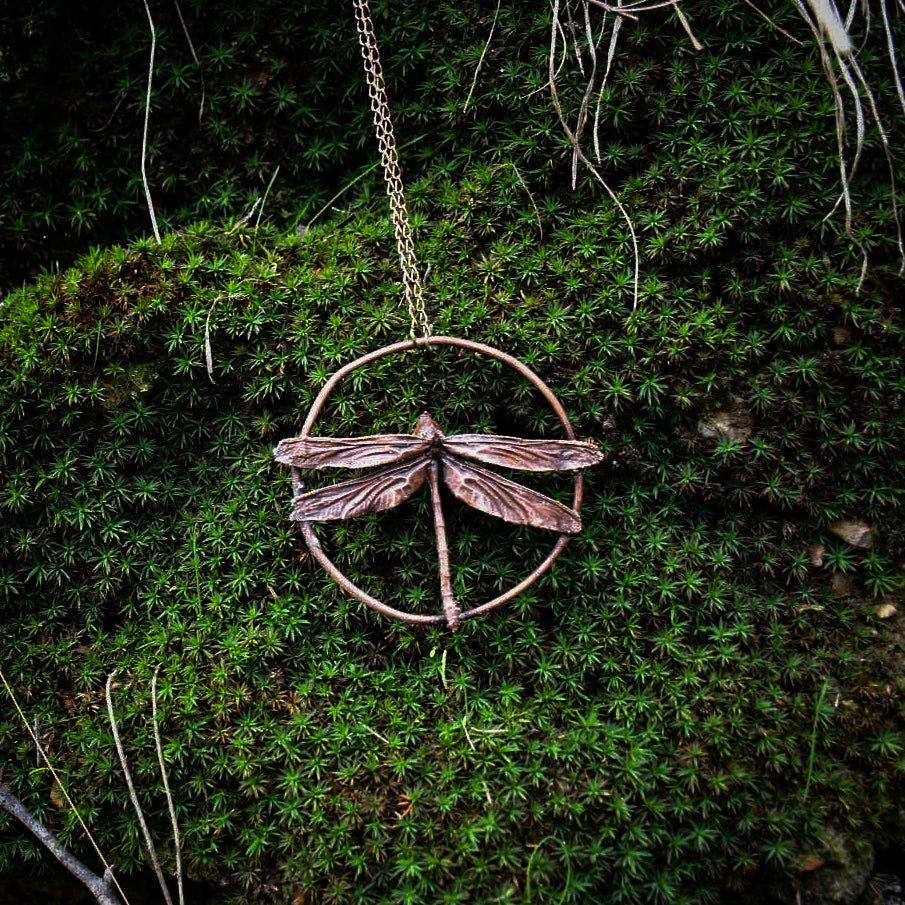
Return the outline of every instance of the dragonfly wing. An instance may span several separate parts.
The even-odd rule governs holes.
[[[577,533],[582,529],[579,514],[563,504],[485,469],[467,463],[453,456],[445,455],[441,457],[444,480],[454,496],[472,507],[510,522],[538,527],[570,534]]]
[[[280,442],[274,451],[276,461],[300,468],[315,469],[331,467],[363,468],[389,464],[397,461],[410,459],[426,449],[428,445],[421,437],[402,435],[378,435],[348,438],[320,437],[305,437],[285,439]]]
[[[398,505],[414,493],[424,484],[431,459],[425,456],[413,462],[408,462],[359,478],[304,493],[293,498],[293,511],[289,519],[295,521],[315,521],[345,519],[392,508]]]
[[[605,455],[592,443],[583,441],[526,439],[513,437],[475,434],[464,434],[445,437],[443,443],[445,448],[456,455],[492,464],[520,470],[533,471],[553,471],[572,470],[591,466],[601,461]]]

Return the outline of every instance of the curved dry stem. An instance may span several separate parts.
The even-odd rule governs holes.
[[[856,146],[855,155],[849,172],[848,179],[849,185],[853,181],[863,151],[866,128],[864,113],[857,87],[848,66],[855,64],[854,58],[844,59],[837,53],[836,61],[845,82],[851,94],[854,105],[856,122]]]
[[[897,185],[894,162],[886,131],[883,126],[876,103],[876,99],[865,78],[856,60],[852,56],[850,64],[864,92],[868,99],[877,130],[880,137],[889,170],[890,194],[893,219],[896,227],[897,241],[901,262],[899,273],[905,272],[905,247],[903,243],[902,227],[897,200]]]
[[[863,0],[851,0],[845,23],[845,28],[847,32],[850,29],[855,15],[856,7],[858,2],[863,2]]]
[[[168,781],[168,777],[163,754],[157,710],[157,681],[160,668],[159,665],[155,670],[152,680],[152,719],[156,750],[173,831],[176,867],[176,873],[179,901],[180,905],[184,905],[183,877],[181,859],[181,840],[173,801]]]
[[[554,0],[550,53],[548,58],[549,82],[553,104],[563,129],[574,150],[575,154],[602,186],[620,212],[628,227],[632,240],[634,264],[633,297],[632,311],[637,309],[639,294],[640,255],[638,250],[637,235],[630,217],[621,202],[584,153],[577,136],[566,122],[559,97],[553,66],[556,55],[556,45],[557,33],[562,34],[562,28],[559,19],[560,0]]]
[[[803,46],[804,42],[797,38],[787,31],[783,29],[771,18],[750,0],[744,0],[744,2],[752,8],[776,30],[795,43]]]
[[[636,19],[636,13],[643,12],[647,12],[676,5],[677,0],[662,0],[662,2],[651,3],[646,5],[642,3],[628,4],[624,4],[620,2],[615,6],[602,0],[588,0],[606,11],[615,13],[629,18]]]
[[[850,188],[850,184],[858,163],[863,145],[864,124],[863,113],[854,83],[843,59],[838,54],[834,55],[844,79],[855,99],[858,128],[858,139],[855,158],[850,169],[847,167],[844,150],[846,121],[844,103],[833,66],[833,62],[827,52],[821,29],[817,22],[811,17],[804,5],[803,0],[793,0],[794,4],[812,32],[819,48],[823,68],[833,93],[836,115],[837,154],[840,172],[841,193],[833,207],[824,218],[824,222],[831,217],[841,202],[844,202],[845,210],[844,228],[849,239],[860,251],[862,258],[862,265],[856,292],[860,290],[867,273],[868,261],[866,249],[854,234],[852,227],[853,209]]]
[[[899,99],[904,113],[905,111],[905,95],[899,73],[896,54],[896,51],[888,18],[886,6],[886,0],[881,0],[881,9],[887,41],[887,47],[894,76],[894,81]]]
[[[178,16],[181,25],[194,61],[198,67],[202,90],[202,94],[199,108],[198,121],[200,126],[202,120],[206,98],[206,85],[203,70],[192,41],[178,0],[173,0]]]
[[[161,888],[164,899],[167,905],[173,905],[157,856],[156,849],[151,838],[134,786],[126,760],[113,708],[112,695],[112,683],[117,671],[113,671],[108,677],[106,684],[106,697],[109,720],[121,766],[128,788],[131,801],[136,812],[151,862]]]
[[[585,18],[585,28],[591,61],[591,70],[587,80],[587,85],[581,103],[575,128],[575,139],[573,143],[572,178],[572,188],[575,189],[577,181],[578,155],[577,150],[588,118],[587,113],[590,100],[593,91],[597,68],[596,44],[594,40],[589,15],[589,8],[586,2],[584,6]],[[598,41],[602,38],[603,28]],[[575,41],[576,47],[579,42]],[[597,143],[595,139],[595,147]]]
[[[467,109],[476,85],[479,73],[493,37],[496,26],[501,4],[501,0],[497,0],[496,9],[494,15],[490,32],[484,46],[476,68],[472,82],[465,102],[463,106],[463,111]]]
[[[831,0],[807,0],[819,25],[831,44],[837,55],[851,54],[853,47],[847,31],[853,16],[854,3],[849,12],[848,20],[844,25],[834,4]]]
[[[539,239],[543,241],[543,225],[539,209],[533,195],[514,162],[509,161],[508,165],[511,166],[519,182],[523,187],[531,202],[535,213],[539,231]],[[502,164],[499,166],[506,166],[507,164]]]
[[[611,69],[619,34],[623,20],[622,18],[616,18],[611,36],[607,54],[606,68],[601,83],[599,91],[597,104],[595,109],[593,133],[594,141],[595,155],[599,164],[601,159],[601,155],[599,143],[599,116],[605,90]]]
[[[675,12],[683,28],[694,46],[695,50],[700,51],[704,49],[703,44],[697,39],[692,30],[689,22],[687,18],[677,2],[674,5]]]
[[[146,97],[144,124],[142,137],[141,166],[142,180],[150,215],[154,234],[157,244],[162,243],[148,182],[146,169],[147,143],[154,64],[156,45],[156,32],[147,0],[143,0],[149,24],[151,36],[151,46]]]

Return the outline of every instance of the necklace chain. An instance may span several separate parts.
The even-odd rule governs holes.
[[[367,79],[370,101],[391,211],[403,278],[403,286],[411,322],[411,335],[413,339],[419,331],[424,338],[430,337],[431,329],[426,312],[422,288],[405,200],[404,189],[376,39],[368,0],[353,0],[357,27]]]

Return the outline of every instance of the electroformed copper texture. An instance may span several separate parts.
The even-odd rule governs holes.
[[[387,616],[409,622],[434,623],[445,620],[453,632],[462,620],[487,611],[517,596],[547,571],[565,547],[567,536],[580,530],[579,510],[582,497],[581,468],[598,463],[603,456],[594,444],[575,440],[567,415],[551,390],[534,372],[515,358],[486,345],[452,337],[434,336],[408,340],[378,349],[344,366],[328,380],[310,409],[300,436],[282,441],[274,452],[278,461],[293,466],[294,510],[291,518],[299,522],[310,551],[326,571],[348,593]],[[447,345],[479,352],[511,366],[539,390],[562,423],[568,440],[536,440],[488,435],[445,435],[429,414],[422,415],[413,434],[381,435],[349,438],[311,437],[310,432],[332,390],[349,373],[384,356],[431,344]],[[311,525],[315,521],[349,518],[395,507],[427,483],[431,489],[444,615],[413,614],[390,607],[356,586],[326,555]],[[519,584],[481,606],[462,612],[452,592],[447,540],[439,490],[440,476],[455,496],[469,505],[513,523],[532,525],[563,533],[545,559]],[[471,463],[468,459],[529,471],[575,470],[572,508]],[[370,475],[304,493],[298,469],[337,467],[360,468],[390,465]]]

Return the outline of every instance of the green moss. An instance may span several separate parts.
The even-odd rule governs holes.
[[[131,362],[126,365],[109,369],[104,373],[105,380],[102,385],[104,405],[110,408],[118,408],[130,400],[139,398],[148,393],[158,375],[163,362],[144,361],[146,362]]]
[[[903,792],[899,656],[861,600],[901,588],[903,446],[901,281],[882,205],[862,206],[875,269],[858,295],[859,259],[838,223],[821,219],[836,190],[832,156],[795,151],[825,143],[832,112],[814,51],[777,44],[753,11],[719,52],[693,58],[668,18],[628,29],[630,56],[616,69],[606,113],[621,129],[606,168],[639,226],[643,280],[638,309],[632,311],[631,246],[625,225],[601,189],[583,175],[573,192],[569,158],[543,92],[526,99],[525,84],[544,85],[547,23],[502,6],[499,49],[469,113],[461,111],[490,20],[442,55],[413,63],[431,71],[447,140],[409,189],[434,330],[496,345],[528,362],[558,392],[580,436],[596,438],[609,459],[587,475],[585,528],[537,587],[455,635],[388,622],[342,594],[313,563],[288,519],[291,488],[271,448],[298,430],[316,392],[342,363],[408,333],[390,229],[382,212],[360,206],[342,223],[297,232],[203,221],[163,241],[92,252],[69,271],[27,284],[4,304],[0,351],[0,660],[111,859],[125,872],[145,859],[125,797],[101,701],[107,672],[121,670],[116,712],[155,837],[170,835],[148,720],[150,679],[159,664],[162,731],[191,874],[225,878],[236,895],[261,898],[267,885],[314,902],[478,901],[733,902],[764,872],[791,869],[841,812],[854,842],[879,839]],[[556,420],[520,380],[481,358],[443,350],[383,360],[338,389],[319,424],[334,435],[406,431],[425,406],[449,429],[555,436]],[[393,604],[438,607],[429,508],[418,499],[396,511],[318,531],[351,578]],[[505,525],[449,503],[455,590],[475,603],[499,593],[548,552],[550,535]],[[47,804],[50,784],[7,705],[0,712],[3,779],[73,847],[84,850],[67,817]],[[700,411],[731,395],[751,410],[753,433],[742,449],[716,448],[696,432]],[[0,825],[0,868],[36,867],[45,854],[8,821]],[[876,552],[846,548],[828,532],[838,518],[868,518],[880,538]],[[695,8],[695,33],[710,46],[727,29],[718,14]],[[582,81],[564,70],[562,96],[570,116],[580,104]],[[868,148],[863,179],[878,181],[884,164]],[[468,11],[447,8],[444,21],[464,30]],[[850,582],[848,594],[833,593],[836,572]],[[812,564],[815,543],[828,548],[822,567]],[[569,493],[552,475],[544,492]],[[233,44],[216,50],[227,67]]]

